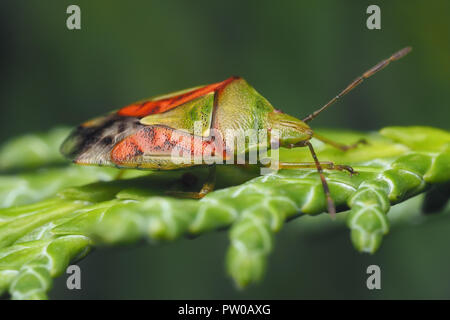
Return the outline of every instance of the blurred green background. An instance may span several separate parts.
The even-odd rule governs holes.
[[[1,76],[0,97],[0,141],[28,132],[43,131],[58,125],[73,125],[145,97],[207,83],[220,81],[232,75],[243,76],[277,108],[301,118],[318,108],[365,70],[402,47],[411,45],[414,52],[369,80],[313,122],[312,126],[367,130],[373,130],[392,125],[427,125],[449,129],[450,107],[450,1],[445,1],[283,1],[13,1],[0,3]],[[98,250],[80,263],[82,270],[82,291],[68,291],[65,287],[65,276],[57,280],[50,296],[54,298],[177,298],[183,299],[210,298],[450,298],[450,255],[448,248],[450,237],[450,220],[446,213],[419,224],[395,226],[377,254],[370,256],[358,254],[351,246],[347,229],[326,224],[326,229],[302,227],[302,218],[288,224],[280,234],[263,282],[244,291],[236,290],[224,270],[224,254],[227,243],[226,233],[212,233],[193,240],[185,240],[159,246],[139,246]],[[366,289],[366,267],[371,264],[379,264],[382,271],[382,290],[374,292]],[[77,3],[81,9],[81,30],[66,29],[66,7]],[[368,30],[366,9],[371,3],[381,6],[381,30]]]

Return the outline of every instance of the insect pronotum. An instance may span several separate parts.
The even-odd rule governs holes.
[[[344,145],[317,134],[306,124],[362,82],[392,62],[405,56],[412,48],[406,47],[376,65],[351,82],[345,89],[316,111],[301,120],[277,110],[261,95],[243,79],[239,77],[232,77],[221,82],[189,89],[147,99],[131,104],[109,114],[83,123],[74,130],[61,146],[61,152],[75,163],[85,165],[113,166],[119,168],[134,168],[150,170],[169,170],[190,167],[197,165],[208,165],[210,169],[207,180],[199,192],[171,192],[179,196],[197,198],[201,198],[213,189],[215,184],[215,165],[208,161],[208,157],[222,157],[226,160],[237,155],[235,150],[231,152],[225,138],[227,130],[265,129],[269,132],[268,139],[273,138],[270,133],[277,131],[278,146],[287,148],[308,147],[314,162],[279,162],[279,168],[316,168],[322,182],[329,214],[334,215],[336,211],[323,170],[345,170],[354,173],[351,167],[330,162],[320,162],[310,141],[313,137],[344,151],[354,148],[363,141],[359,141],[351,145]],[[203,159],[201,163],[191,161],[183,162],[175,161],[173,155],[175,151]],[[243,153],[259,146],[262,142],[252,145],[247,140]],[[200,131],[194,129],[199,124]],[[193,149],[193,145],[201,147]]]

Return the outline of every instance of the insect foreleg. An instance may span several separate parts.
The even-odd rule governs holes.
[[[332,217],[334,217],[336,213],[336,211],[334,203],[331,197],[328,184],[323,173],[323,170],[321,165],[316,155],[312,145],[309,141],[308,141],[304,143],[308,146],[315,163],[317,169],[320,176],[325,195],[327,202],[328,211]]]
[[[368,143],[365,139],[361,139],[354,143],[350,145],[346,145],[338,142],[336,142],[325,137],[318,135],[314,132],[313,137],[325,143],[330,145],[343,151],[347,151],[353,149],[357,147],[361,144],[368,144]]]
[[[316,166],[315,162],[279,162],[277,166],[281,169],[299,169],[316,168]],[[323,170],[324,169],[329,170],[346,171],[350,173],[350,175],[357,174],[357,172],[353,170],[353,168],[349,166],[345,165],[338,165],[328,161],[323,161],[325,162],[319,162]]]

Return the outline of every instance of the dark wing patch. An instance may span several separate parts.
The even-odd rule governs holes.
[[[110,115],[92,120],[77,127],[62,144],[61,149],[61,153],[66,157],[78,164],[103,165],[114,165],[110,160],[110,153],[115,144],[130,135],[135,133],[144,126],[140,124],[138,118],[126,117],[122,117],[116,114],[110,114]]]

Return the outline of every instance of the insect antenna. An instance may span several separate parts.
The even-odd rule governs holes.
[[[328,184],[323,173],[323,170],[321,165],[317,158],[316,154],[311,143],[309,141],[305,143],[308,146],[317,168],[321,180],[325,195],[326,198],[328,211],[330,215],[334,218],[336,213],[336,211],[334,203],[331,197]]]
[[[308,122],[312,120],[323,111],[336,102],[342,97],[353,89],[366,79],[370,77],[387,66],[390,62],[395,61],[403,57],[411,51],[412,47],[405,47],[392,55],[388,58],[380,62],[367,71],[352,82],[340,93],[332,99],[322,107],[311,114],[302,120],[304,122]]]

